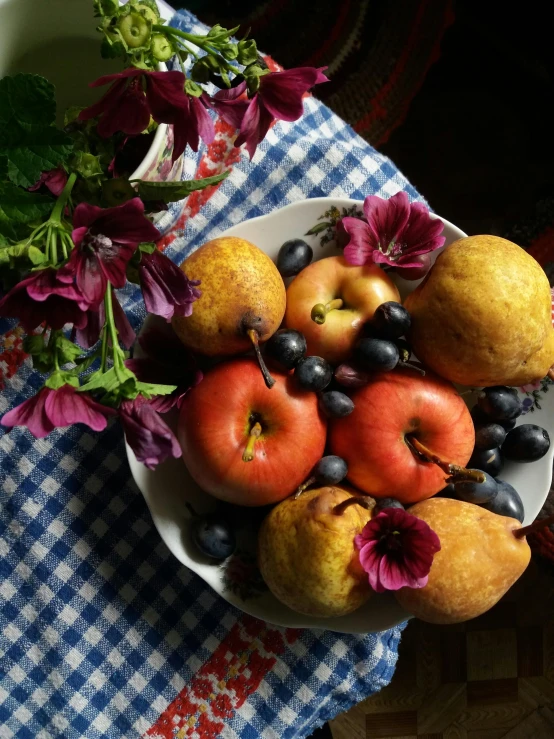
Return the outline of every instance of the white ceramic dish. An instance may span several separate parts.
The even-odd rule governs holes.
[[[158,466],[154,472],[138,463],[131,449],[127,449],[132,474],[148,505],[155,525],[165,543],[178,560],[198,574],[222,597],[245,612],[271,623],[288,627],[307,627],[329,629],[345,633],[366,633],[390,628],[408,618],[408,614],[400,608],[391,594],[374,595],[366,605],[349,615],[340,618],[322,619],[303,616],[290,610],[266,591],[262,595],[245,599],[230,590],[226,585],[223,566],[211,564],[196,551],[189,538],[187,525],[190,515],[185,505],[188,500],[197,511],[202,512],[215,507],[215,501],[200,490],[189,475],[181,459],[172,460]],[[320,247],[318,237],[303,236],[332,204],[339,208],[362,204],[354,200],[326,198],[315,198],[286,206],[282,209],[237,225],[222,234],[242,237],[257,245],[275,259],[282,243],[291,238],[303,237],[314,247],[314,258],[318,259],[338,252],[333,243]],[[526,509],[526,524],[531,523],[536,517],[545,501],[551,482],[554,444],[545,458],[533,464],[506,464],[501,476],[520,492]],[[542,410],[536,409],[532,414],[532,422],[545,427],[554,439],[554,390],[540,399]],[[466,235],[444,218],[446,245]],[[398,280],[399,290],[405,294],[414,288],[417,283]],[[250,549],[253,545],[248,534],[243,532],[238,546]]]

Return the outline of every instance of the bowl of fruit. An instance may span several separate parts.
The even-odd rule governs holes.
[[[525,535],[545,502],[552,478],[554,399],[547,374],[554,361],[554,334],[549,283],[538,264],[518,246],[492,236],[468,237],[451,223],[428,213],[425,218],[442,225],[443,247],[417,255],[404,269],[378,257],[355,265],[348,259],[348,233],[369,228],[359,201],[316,197],[239,224],[196,250],[182,265],[190,279],[200,279],[202,294],[190,316],[175,318],[170,326],[159,319],[147,320],[141,336],[159,336],[136,347],[135,358],[153,346],[179,363],[183,348],[196,356],[204,376],[165,417],[178,439],[183,455],[149,469],[127,448],[132,474],[148,505],[160,535],[173,554],[229,602],[252,615],[281,626],[326,628],[346,633],[364,633],[389,628],[415,615],[433,622],[450,623],[474,617],[491,607],[524,571],[530,555]]]

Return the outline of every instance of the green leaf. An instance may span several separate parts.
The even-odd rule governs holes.
[[[54,94],[54,86],[41,76],[32,74],[18,74],[0,79],[0,160],[7,162],[7,175],[15,184],[26,188],[30,187],[39,179],[41,172],[50,170],[66,161],[72,150],[72,140],[67,134],[51,125],[55,121],[56,106]]]
[[[0,156],[0,180],[4,179],[7,177],[8,167],[8,160],[6,156]]]
[[[43,333],[36,335],[28,335],[24,337],[23,344],[23,350],[27,353],[33,355],[39,354],[44,351],[45,346]]]
[[[0,79],[0,140],[5,138],[7,130],[16,125],[22,124],[43,125],[49,125],[54,122],[56,114],[55,88],[49,81],[39,75],[19,73],[13,76],[7,76]]]
[[[97,17],[101,17],[105,15],[112,16],[117,14],[118,8],[118,3],[114,0],[94,0],[94,15]]]
[[[60,333],[56,338],[56,346],[58,350],[58,357],[61,364],[74,363],[77,357],[79,357],[82,353],[82,349],[77,345],[68,339]]]
[[[222,181],[228,176],[229,172],[227,171],[214,176],[193,180],[187,180],[171,182],[154,182],[138,181],[138,192],[140,197],[144,200],[162,200],[167,203],[181,200],[188,196],[191,192],[202,189],[217,184]]]
[[[17,187],[10,183],[0,183],[0,224],[3,222],[8,224],[19,223],[27,223],[34,220],[42,220],[50,213],[54,206],[54,200],[49,196],[28,192]]]
[[[307,231],[304,235],[316,235],[320,233],[333,226],[332,222],[322,222],[317,224]]]
[[[42,125],[14,124],[15,129],[11,136],[9,141],[2,139],[2,134],[0,130],[0,154],[8,157],[8,175],[14,184],[28,188],[36,183],[42,172],[51,170],[66,162],[73,150],[73,141],[66,133],[51,126]]]
[[[148,399],[157,395],[169,395],[175,390],[177,386],[171,385],[148,383],[137,381],[136,384],[136,388],[140,394],[144,395]]]
[[[99,370],[92,374],[85,385],[81,386],[80,391],[90,391],[103,389],[107,392],[110,392],[117,388],[120,384],[115,372],[113,367],[105,373]]]
[[[38,248],[36,246],[30,245],[27,250],[27,257],[34,266],[38,266],[46,261],[47,261],[46,255]]]

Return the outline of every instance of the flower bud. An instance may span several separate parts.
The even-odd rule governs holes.
[[[237,59],[240,64],[244,66],[252,64],[257,60],[258,54],[256,43],[253,39],[238,41],[238,50]]]
[[[138,12],[148,21],[153,24],[157,24],[160,20],[160,16],[158,12],[154,7],[149,5],[145,3],[138,3],[135,7]]]
[[[229,42],[220,46],[220,52],[225,59],[231,61],[237,58],[238,52],[237,45]]]
[[[157,61],[164,62],[170,59],[174,55],[174,51],[167,37],[162,34],[154,34],[151,39],[151,50],[154,57]]]
[[[146,20],[144,16],[136,12],[133,12],[121,17],[118,22],[118,28],[123,39],[129,48],[138,48],[146,45],[150,39],[151,27],[151,23]]]

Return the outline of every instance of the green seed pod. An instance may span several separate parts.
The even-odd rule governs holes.
[[[162,34],[154,34],[151,39],[151,51],[154,57],[157,61],[164,62],[170,59],[175,53],[167,37]]]
[[[129,182],[123,178],[117,178],[115,179],[107,180],[102,183],[102,195],[104,200],[108,206],[116,206],[124,203],[136,196],[136,192]]]
[[[144,16],[136,12],[133,12],[121,17],[118,22],[118,28],[123,39],[129,48],[136,48],[146,46],[150,38],[151,30],[151,23],[146,20]]]

